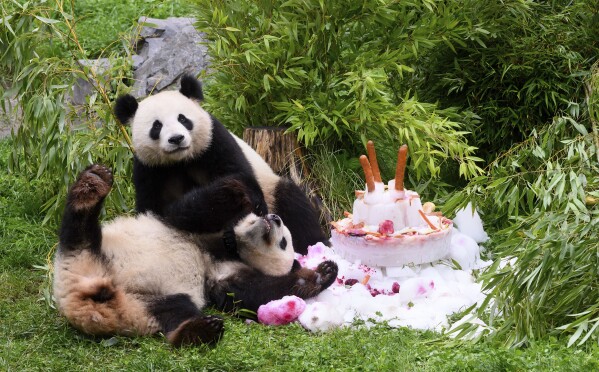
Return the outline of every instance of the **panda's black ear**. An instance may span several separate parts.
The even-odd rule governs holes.
[[[191,99],[195,99],[199,101],[203,101],[203,95],[201,83],[193,76],[185,73],[181,79],[180,93],[187,97]]]
[[[128,94],[118,98],[115,104],[114,108],[114,112],[117,118],[122,125],[127,125],[130,119],[134,116],[136,112],[138,107],[138,103],[134,97]]]

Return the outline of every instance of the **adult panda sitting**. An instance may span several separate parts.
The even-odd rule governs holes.
[[[178,228],[198,233],[215,232],[240,219],[247,212],[238,210],[234,204],[226,201],[216,209],[203,208],[191,210],[189,201],[205,200],[213,197],[218,190],[215,183],[223,179],[235,179],[244,183],[248,190],[254,213],[262,216],[273,212],[281,217],[291,232],[294,248],[299,253],[306,254],[308,245],[328,241],[320,226],[317,214],[302,189],[289,179],[277,176],[264,160],[246,143],[231,133],[215,118],[200,107],[199,102],[204,99],[200,82],[192,76],[182,76],[180,91],[166,91],[146,98],[138,103],[132,95],[118,97],[114,110],[119,121],[124,124],[130,123],[135,151],[133,178],[136,191],[136,208],[139,213],[150,211],[164,217],[167,222]]]
[[[112,174],[107,168],[94,164],[81,173],[69,192],[60,231],[59,245],[54,262],[54,294],[59,310],[73,326],[88,334],[97,335],[142,335],[162,332],[173,345],[215,343],[220,339],[224,331],[222,318],[203,314],[202,310],[210,301],[225,310],[231,310],[236,306],[256,311],[260,305],[287,295],[294,295],[304,298],[315,296],[330,285],[337,277],[337,265],[329,261],[320,264],[315,271],[304,268],[293,267],[294,255],[289,232],[278,216],[270,214],[260,218],[252,213],[246,215],[234,228],[239,257],[235,259],[216,258],[212,251],[223,252],[222,240],[218,234],[199,235],[174,229],[150,213],[142,213],[134,217],[120,217],[101,227],[98,218],[103,202],[112,185]],[[238,202],[244,203],[243,186],[236,182],[219,181],[220,188],[235,196]],[[196,205],[192,203],[189,208],[219,208],[216,204]]]

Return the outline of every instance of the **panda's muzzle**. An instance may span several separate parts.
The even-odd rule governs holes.
[[[272,237],[271,234],[273,223],[276,227],[280,227],[282,223],[281,219],[278,215],[274,214],[267,214],[263,219],[266,225],[266,228],[263,236],[264,240],[270,243]]]
[[[170,137],[168,140],[169,143],[172,144],[176,145],[180,145],[181,143],[184,139],[185,138],[184,135],[177,135]]]
[[[167,141],[169,146],[164,147],[163,150],[166,154],[172,154],[184,151],[190,148],[189,144],[185,140],[185,136],[181,134],[171,136]]]
[[[282,223],[281,219],[278,215],[274,214],[269,214],[267,215],[266,215],[265,219],[271,223],[275,223],[277,227],[280,227]]]

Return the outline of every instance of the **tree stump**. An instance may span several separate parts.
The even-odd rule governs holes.
[[[320,222],[325,232],[329,232],[330,224],[332,219],[326,208],[323,204],[320,196],[316,193],[310,177],[309,170],[305,162],[305,156],[301,146],[297,143],[297,137],[295,133],[284,133],[288,129],[284,127],[247,127],[243,133],[243,140],[247,143],[267,162],[274,172],[281,176],[287,176],[293,180],[296,184],[303,188],[312,204],[318,212],[320,216]]]
[[[267,162],[274,172],[280,175],[288,176],[293,179],[296,183],[301,184],[308,175],[308,171],[304,163],[304,155],[302,150],[298,143],[295,133],[284,133],[288,128],[280,127],[249,127],[244,130],[243,135],[243,140],[247,143]]]

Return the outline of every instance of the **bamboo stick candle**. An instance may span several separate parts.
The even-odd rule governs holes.
[[[372,170],[371,165],[366,155],[362,155],[359,159],[362,166],[364,172],[367,185],[367,188],[368,192],[373,192],[375,188],[374,179]]]
[[[374,182],[380,183],[383,181],[382,180],[379,167],[375,149],[373,141],[369,140],[367,144],[367,149],[369,162],[370,162],[374,179]]]
[[[407,156],[408,150],[408,146],[404,144],[400,148],[398,152],[398,160],[396,168],[395,179],[395,189],[399,191],[404,191],[404,178]]]

